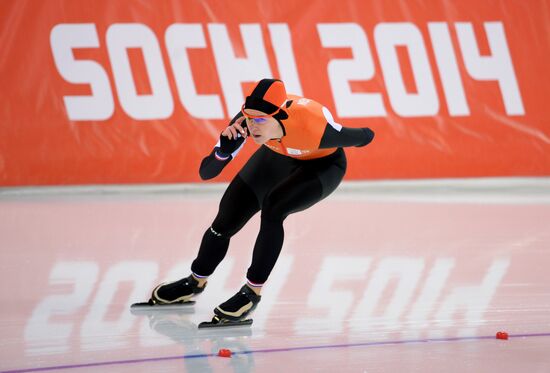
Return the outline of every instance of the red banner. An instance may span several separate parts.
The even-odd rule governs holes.
[[[6,0],[0,5],[1,29],[0,69],[2,76],[0,123],[0,186],[72,184],[198,182],[198,165],[243,101],[243,91],[257,79],[272,76],[284,79],[289,92],[318,100],[332,112],[337,122],[350,127],[367,126],[376,131],[376,140],[366,148],[348,150],[349,179],[550,175],[550,107],[545,103],[550,92],[547,62],[550,57],[550,43],[548,1],[512,2],[508,1],[462,2],[428,1],[386,2],[347,0],[343,2],[240,1],[232,4],[221,1],[86,1],[52,0],[45,3],[21,0]],[[228,181],[256,148],[255,144],[250,144],[216,181]]]

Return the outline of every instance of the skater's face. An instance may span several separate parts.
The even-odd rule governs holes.
[[[251,109],[247,109],[242,111],[246,119],[246,122],[250,135],[257,144],[263,144],[271,139],[277,139],[283,137],[283,131],[278,121],[272,117],[260,111]]]

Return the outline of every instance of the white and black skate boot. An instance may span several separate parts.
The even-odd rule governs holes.
[[[190,299],[195,295],[200,294],[206,286],[206,282],[202,287],[199,287],[199,282],[191,275],[187,277],[174,282],[164,283],[157,286],[152,292],[151,298],[148,302],[134,303],[131,307],[150,306],[186,305],[191,305],[196,303]]]
[[[229,326],[252,325],[252,319],[246,319],[254,310],[260,301],[262,296],[256,294],[251,288],[245,285],[234,296],[214,309],[215,315],[211,322],[204,322],[200,324],[198,328],[224,326]]]

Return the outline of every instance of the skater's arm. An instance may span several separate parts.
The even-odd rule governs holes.
[[[227,128],[220,134],[220,139],[210,154],[202,160],[199,170],[200,177],[204,180],[212,179],[213,178],[220,174],[223,169],[238,153],[244,144],[245,141],[248,134],[247,129],[243,122],[244,118],[240,112],[232,120]]]
[[[362,128],[352,128],[340,126],[334,126],[328,123],[327,124],[320,142],[319,148],[349,147],[352,146],[361,147],[370,143],[374,137],[374,133],[371,129],[366,127]]]
[[[216,147],[209,155],[202,160],[199,170],[199,174],[202,180],[206,180],[211,179],[215,177],[220,174],[223,169],[232,159],[230,154],[226,159],[222,159],[216,156]]]

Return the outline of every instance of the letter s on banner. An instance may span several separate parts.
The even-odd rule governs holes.
[[[62,77],[68,82],[78,84],[89,84],[92,92],[90,96],[81,95],[77,96],[67,96],[63,97],[69,120],[107,120],[114,114],[114,102],[107,74],[101,65],[94,61],[85,60],[79,61],[75,60],[72,50],[74,48],[99,48],[99,42],[96,27],[92,22],[86,24],[57,24],[50,33],[50,42],[56,68]]]

